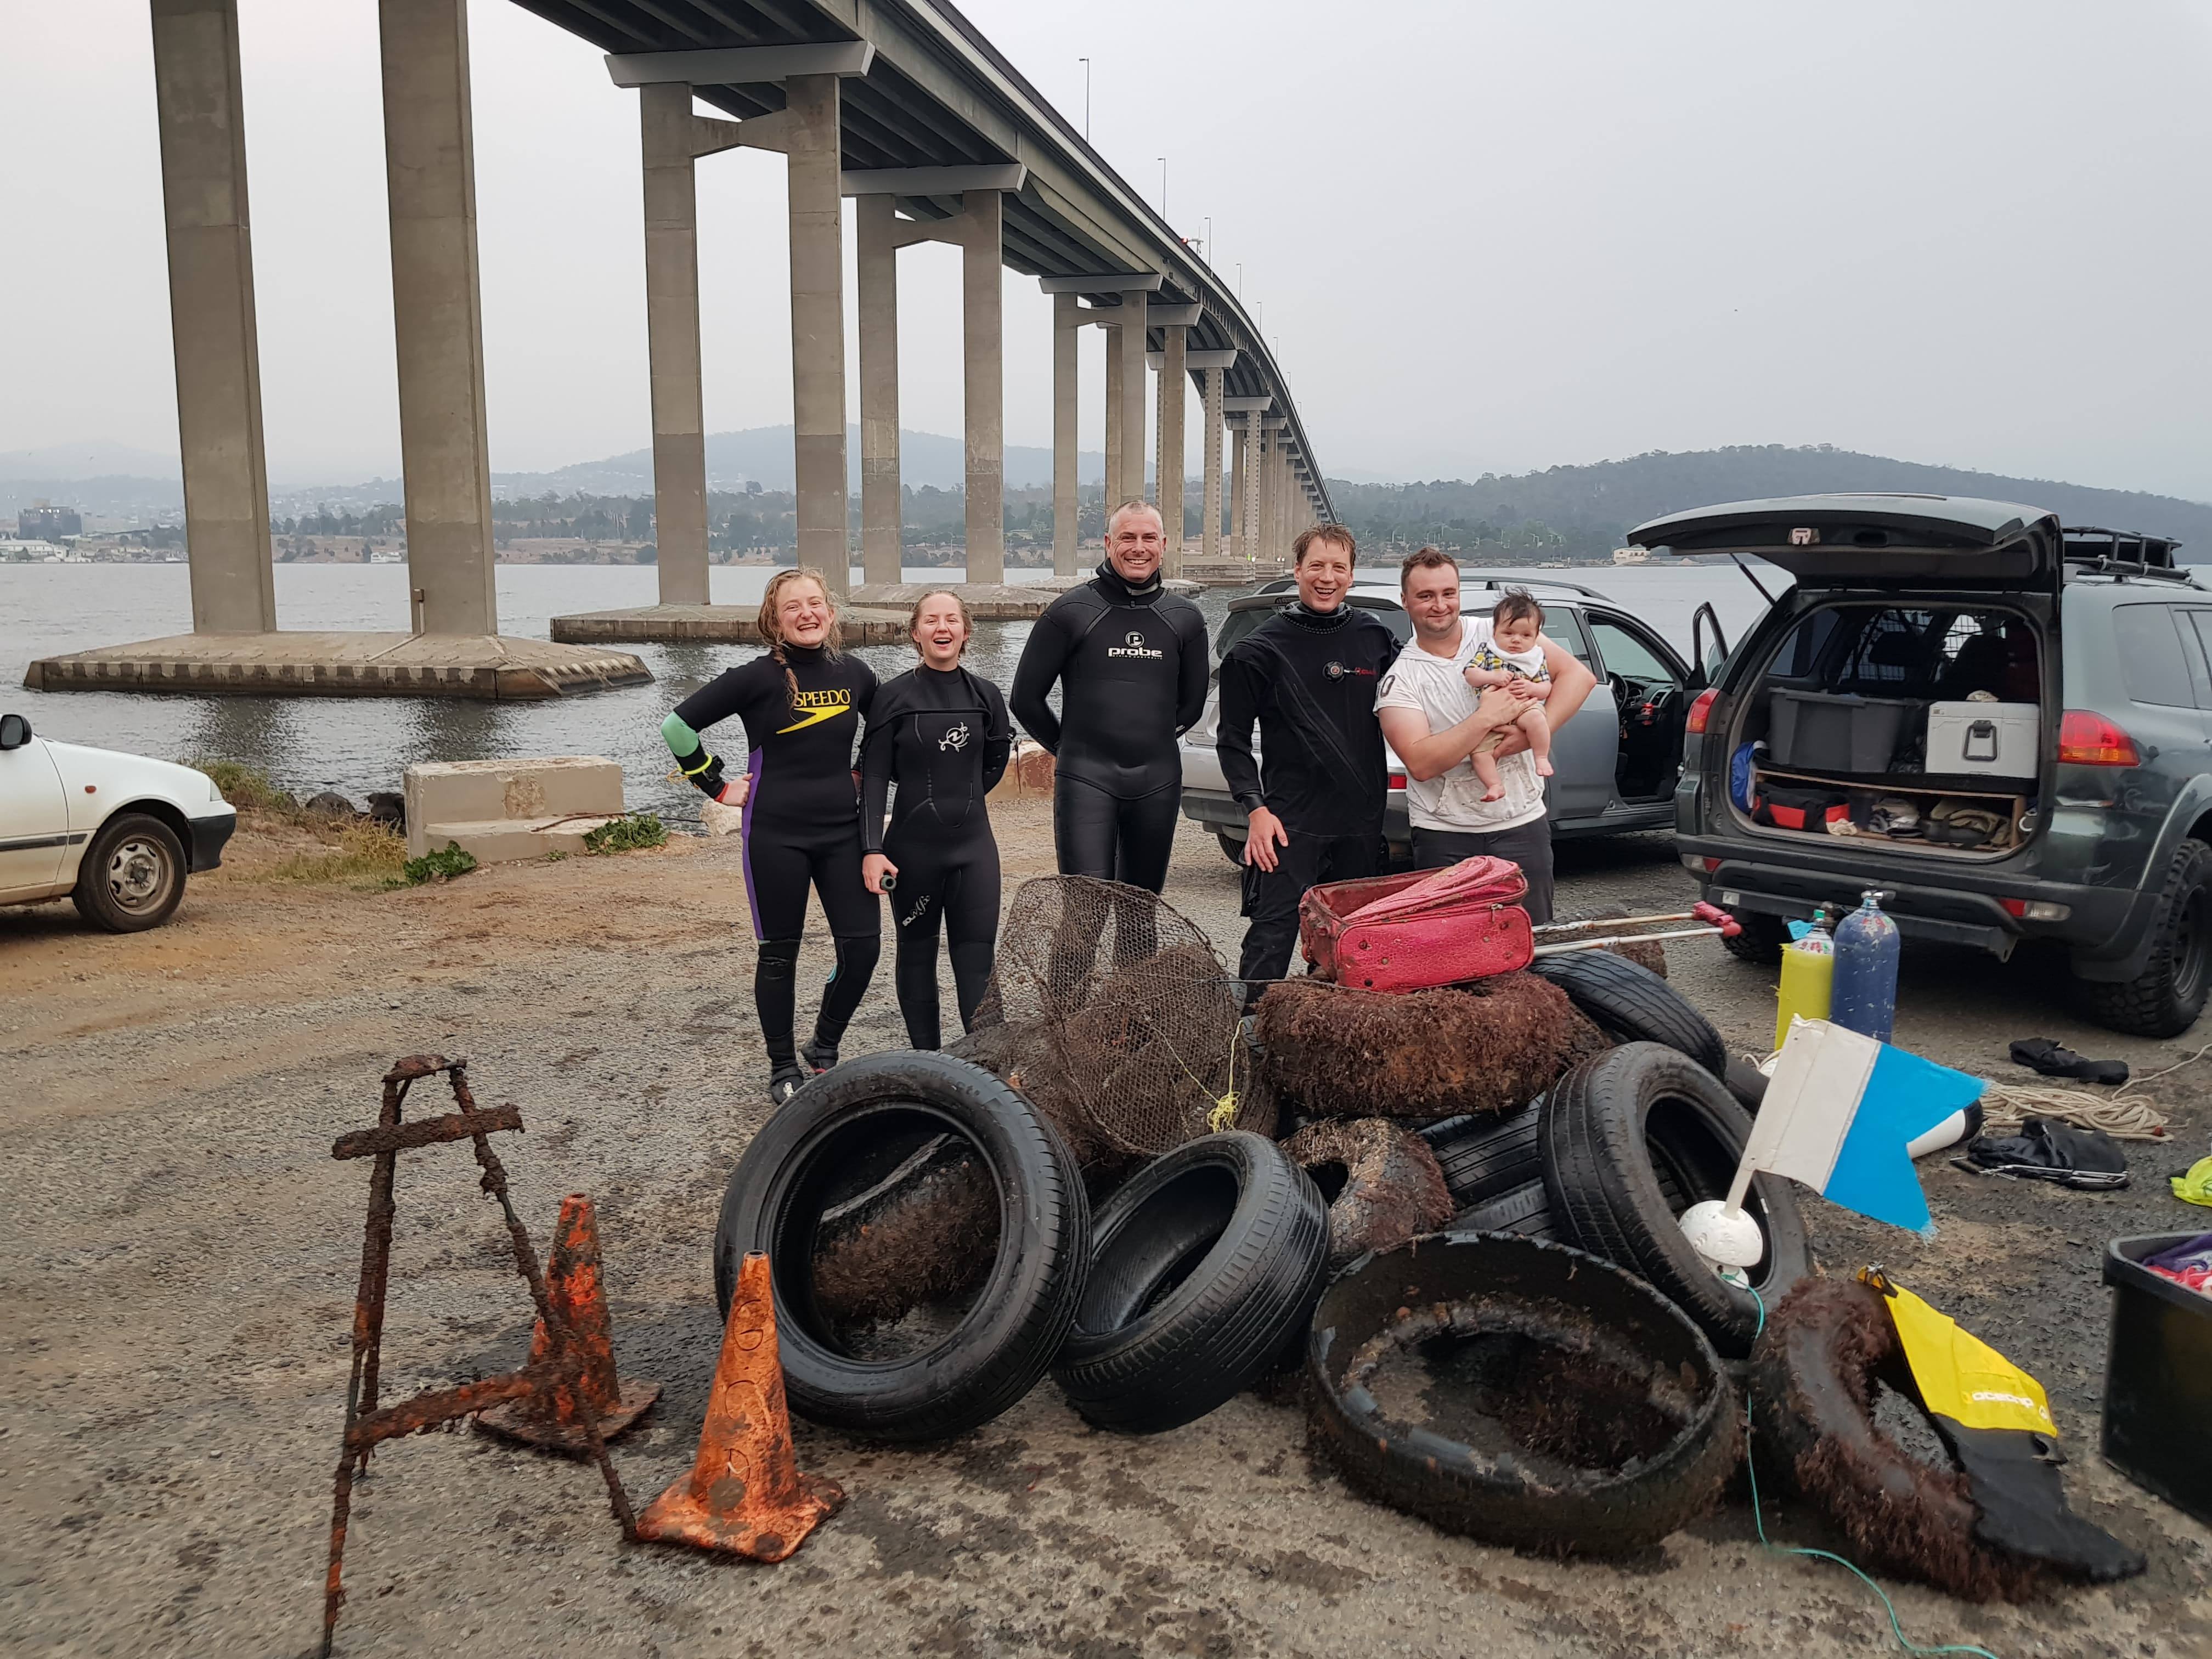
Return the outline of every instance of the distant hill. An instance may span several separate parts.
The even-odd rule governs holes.
[[[99,440],[86,440],[0,453],[0,480],[40,480],[65,482],[126,477],[176,479],[181,476],[177,457]]]
[[[1553,551],[1569,556],[1603,556],[1637,523],[1671,512],[1724,501],[1801,494],[1875,489],[1984,497],[2050,508],[2066,521],[2178,538],[2191,550],[2182,556],[2212,562],[2212,505],[2148,493],[2116,491],[1918,464],[1823,447],[1790,447],[1777,445],[1674,453],[1654,452],[1621,460],[1478,478],[1389,485],[1330,479],[1330,495],[1339,515],[1364,540]]]
[[[793,428],[783,425],[708,434],[705,443],[709,489],[739,491],[751,481],[771,491],[793,489]],[[537,474],[495,474],[495,487],[517,494],[538,494],[547,490],[609,495],[651,494],[652,455],[649,448]],[[959,489],[964,483],[964,447],[962,438],[903,429],[901,434],[902,481],[909,488]],[[1052,456],[1048,448],[1009,445],[1005,451],[1005,483],[1014,489],[1048,487],[1052,480]],[[1103,454],[1088,451],[1079,453],[1079,483],[1097,483],[1103,478]],[[857,425],[848,428],[848,468],[852,491],[860,489],[860,448]]]

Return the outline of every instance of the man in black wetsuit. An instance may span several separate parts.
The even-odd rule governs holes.
[[[1298,601],[1262,623],[1229,651],[1221,664],[1218,750],[1225,782],[1248,815],[1243,914],[1250,920],[1239,963],[1248,1007],[1288,968],[1303,894],[1316,883],[1358,878],[1379,872],[1388,784],[1387,753],[1374,706],[1378,679],[1399,653],[1397,638],[1373,613],[1346,604],[1357,560],[1354,538],[1340,526],[1317,526],[1301,533],[1293,544]],[[1262,757],[1254,756],[1250,735],[1255,720],[1261,730]]]
[[[1207,637],[1202,616],[1190,600],[1164,592],[1158,572],[1164,544],[1158,510],[1138,500],[1117,507],[1109,519],[1106,556],[1093,580],[1060,596],[1036,622],[1024,647],[1010,697],[1013,715],[1055,759],[1054,836],[1060,872],[1111,878],[1158,893],[1164,883],[1180,803],[1181,763],[1177,739],[1203,713],[1208,680]],[[1055,717],[1046,700],[1055,681],[1061,688],[1061,712]]]

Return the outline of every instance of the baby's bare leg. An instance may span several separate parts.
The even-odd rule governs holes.
[[[1549,757],[1551,737],[1547,713],[1543,703],[1532,703],[1516,722],[1528,739],[1538,775],[1553,776],[1553,769]]]
[[[1479,748],[1469,757],[1473,768],[1484,787],[1483,801],[1492,801],[1502,799],[1504,792],[1495,755],[1488,748]]]

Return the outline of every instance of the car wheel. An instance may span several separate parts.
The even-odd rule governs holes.
[[[1216,839],[1225,857],[1233,864],[1240,867],[1243,866],[1246,845],[1245,838],[1234,836],[1224,831],[1216,831]]]
[[[1736,936],[1723,938],[1723,948],[1735,958],[1758,965],[1774,966],[1781,962],[1781,952],[1788,940],[1787,927],[1783,918],[1759,913],[1749,913],[1737,916],[1741,930]]]
[[[140,813],[124,813],[113,817],[94,836],[84,856],[71,899],[85,920],[106,931],[119,933],[147,930],[166,921],[181,902],[187,866],[181,843],[173,830],[155,817]]]
[[[2153,945],[2143,972],[2133,980],[2121,982],[2078,981],[2085,1013],[2098,1024],[2125,1034],[2159,1038],[2172,1037],[2189,1029],[2202,1013],[2212,987],[2212,846],[2191,838],[2181,842],[2166,876],[2153,924]]]

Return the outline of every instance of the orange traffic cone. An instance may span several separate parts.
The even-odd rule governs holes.
[[[611,1441],[634,1424],[661,1394],[658,1382],[619,1382],[613,1355],[593,1206],[586,1195],[574,1193],[563,1200],[548,1262],[547,1287],[552,1304],[565,1321],[584,1360],[577,1382],[557,1384],[544,1395],[486,1410],[476,1419],[479,1427],[499,1436],[550,1450],[580,1455],[590,1449],[580,1410],[579,1394],[596,1414],[602,1441]],[[553,1357],[553,1341],[542,1318],[534,1330],[529,1363],[535,1366]]]
[[[772,1563],[793,1553],[818,1523],[842,1505],[845,1493],[834,1481],[798,1472],[792,1443],[777,1337],[769,1258],[757,1251],[745,1255],[730,1311],[694,1470],[657,1498],[638,1519],[638,1537],[732,1553]]]

